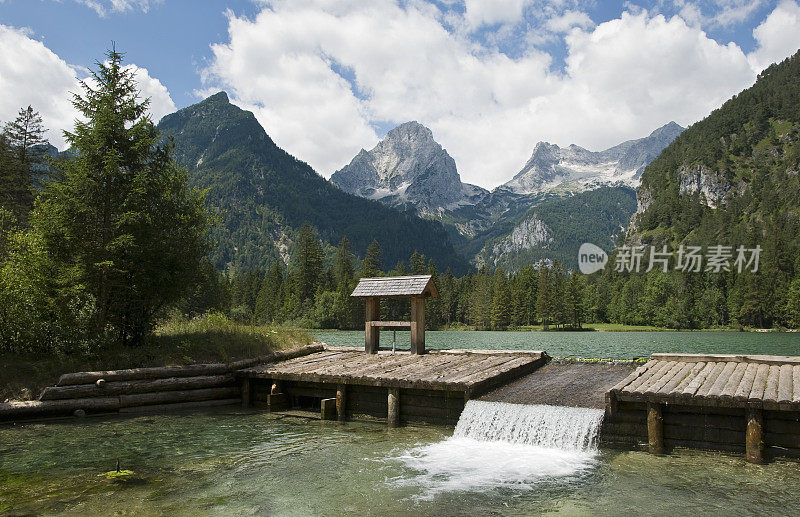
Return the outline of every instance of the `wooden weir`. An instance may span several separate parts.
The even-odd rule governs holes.
[[[279,411],[291,406],[319,411],[322,418],[343,420],[363,416],[385,419],[389,427],[407,423],[455,424],[467,400],[513,379],[531,372],[548,360],[544,352],[491,351],[433,351],[423,355],[408,353],[370,353],[350,347],[327,347],[324,351],[284,361],[250,367],[239,371],[237,375],[242,383],[243,405],[260,405],[268,407],[270,411]]]
[[[766,451],[774,455],[800,456],[800,357],[749,355],[653,354],[650,361],[612,388],[607,395],[607,414],[603,432],[613,440],[629,444],[646,439],[650,451],[659,454],[674,446],[745,452],[748,462],[762,462]]]

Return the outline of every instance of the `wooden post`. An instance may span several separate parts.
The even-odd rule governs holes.
[[[390,428],[399,427],[400,406],[399,395],[399,388],[388,388],[388,406],[387,423]]]
[[[366,298],[366,310],[365,333],[365,351],[370,354],[377,353],[379,348],[379,335],[380,331],[378,327],[374,327],[370,325],[370,321],[376,321],[380,319],[380,299],[377,297]]]
[[[753,463],[763,463],[763,454],[764,450],[763,435],[763,411],[759,408],[747,408],[747,415],[746,438],[746,461]]]
[[[280,380],[275,380],[272,385],[267,400],[269,412],[285,410],[288,406],[288,398],[282,391],[282,384]]]
[[[411,354],[425,354],[425,301],[424,297],[411,297]]]
[[[336,398],[327,398],[321,400],[320,415],[321,420],[332,420],[336,419]]]
[[[241,383],[241,388],[240,392],[242,401],[242,407],[246,408],[250,407],[251,403],[251,383],[249,377],[243,377]]]
[[[345,416],[346,406],[346,384],[339,384],[337,387],[336,400],[336,404],[337,420],[340,422],[344,422],[346,418]]]
[[[664,454],[663,419],[661,405],[653,402],[647,402],[647,420],[648,438],[649,452],[653,454]]]

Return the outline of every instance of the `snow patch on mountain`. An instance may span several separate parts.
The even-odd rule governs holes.
[[[605,185],[627,185],[633,187],[638,186],[639,179],[645,167],[685,129],[673,121],[654,131],[645,138],[627,141],[603,151],[594,152],[573,144],[565,148],[545,142],[537,143],[530,158],[513,179],[497,189],[524,195],[548,192],[557,193],[574,193],[592,189]]]

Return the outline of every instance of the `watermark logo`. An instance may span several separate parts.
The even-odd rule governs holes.
[[[602,270],[605,266],[608,260],[608,256],[605,251],[596,245],[589,243],[584,243],[579,247],[578,258],[579,270],[584,274],[591,274]]]
[[[647,246],[623,246],[616,248],[615,265],[614,270],[618,272],[640,272],[643,268],[643,262],[647,263],[646,273],[656,268],[666,273],[669,269],[685,272],[707,272],[716,273],[734,271],[741,273],[745,271],[758,272],[762,247],[757,245],[753,248],[719,245],[705,246],[685,246],[681,244],[676,252],[672,251],[665,245],[660,249],[654,246],[649,246],[649,254]]]
[[[701,246],[681,245],[676,250],[672,250],[666,245],[661,247],[638,245],[640,246],[622,246],[615,248],[614,263],[614,272],[648,272],[655,269],[666,272],[670,270],[695,273],[704,272],[717,273],[734,271],[740,273],[747,271],[756,273],[759,269],[762,248],[757,245],[753,247],[723,245]],[[579,270],[586,275],[603,270],[608,261],[608,255],[599,247],[590,243],[585,243],[580,246],[578,260]]]

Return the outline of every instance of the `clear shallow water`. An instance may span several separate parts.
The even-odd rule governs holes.
[[[800,333],[716,332],[711,331],[693,332],[564,332],[496,331],[427,331],[426,336],[426,349],[462,348],[489,349],[517,349],[544,350],[552,357],[596,357],[625,359],[637,357],[646,357],[655,352],[699,353],[765,354],[774,355],[800,355]],[[363,346],[364,331],[312,331],[313,336],[331,346]],[[397,331],[397,348],[409,348],[410,336],[409,331]],[[392,331],[382,331],[381,336],[381,346],[390,348],[392,344]]]
[[[800,515],[800,463],[781,461],[762,466],[746,464],[740,456],[685,452],[657,458],[641,452],[597,451],[589,463],[549,449],[499,442],[495,444],[459,438],[448,443],[452,429],[411,427],[388,430],[383,425],[351,422],[344,425],[295,419],[278,420],[262,412],[233,409],[212,412],[163,416],[74,420],[0,428],[0,513],[36,513],[78,515],[379,515],[534,515],[546,512],[567,515],[681,515],[692,514],[753,515]],[[141,481],[116,484],[96,476],[113,468],[116,459],[139,475]]]

